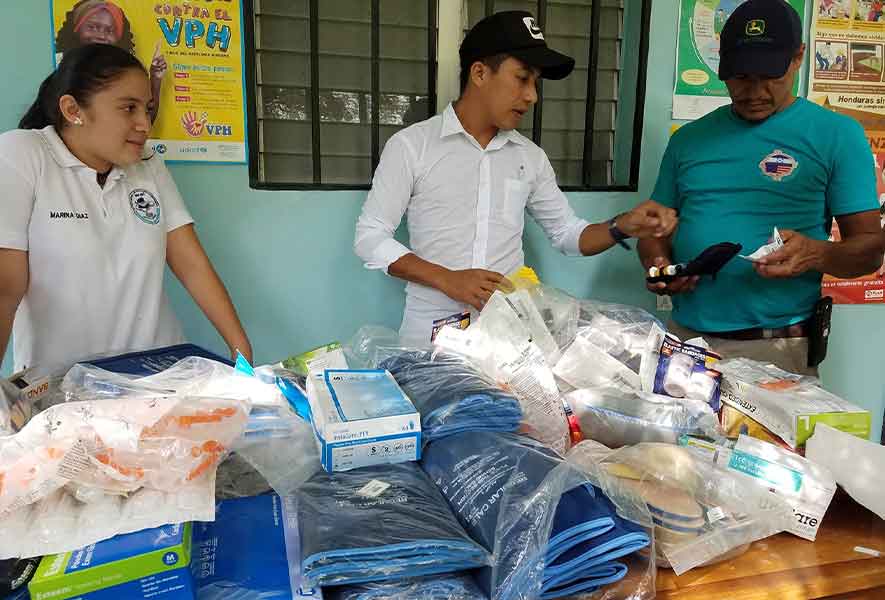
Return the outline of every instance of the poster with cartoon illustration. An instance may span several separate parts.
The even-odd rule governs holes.
[[[113,44],[135,55],[145,66],[150,75],[153,125],[148,147],[169,161],[241,163],[246,162],[246,135],[241,0],[50,0],[53,24],[52,46],[56,67],[67,51],[91,43]]]
[[[883,72],[885,45],[885,19],[882,14],[885,2],[876,0],[815,0],[810,44],[814,53],[809,82],[808,99],[833,111],[853,117],[863,126],[870,144],[872,153],[871,168],[875,168],[878,200],[882,225],[885,226],[885,78]],[[856,279],[839,279],[825,275],[822,286],[822,294],[833,297],[835,303],[846,304],[885,303],[885,264],[874,273]],[[834,241],[839,239],[838,227],[834,222],[831,237]]]
[[[730,102],[725,84],[718,79],[720,36],[725,23],[737,7],[746,0],[681,0],[677,45],[677,69],[673,100],[673,120],[691,120],[696,119]],[[805,0],[788,0],[801,16],[805,14]]]

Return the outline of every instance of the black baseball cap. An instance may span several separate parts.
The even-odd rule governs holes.
[[[572,58],[548,48],[542,32],[531,13],[524,11],[503,11],[491,15],[478,22],[466,35],[460,47],[459,53],[462,68],[468,68],[475,61],[499,54],[507,54],[522,61],[527,65],[539,69],[542,78],[558,80],[567,77],[574,67],[576,61]]]
[[[751,75],[773,78],[782,77],[787,71],[793,57],[802,44],[802,28],[801,19],[797,11],[784,0],[748,0],[735,9],[725,24],[720,36],[720,52],[719,75],[720,80],[730,79],[738,75]]]

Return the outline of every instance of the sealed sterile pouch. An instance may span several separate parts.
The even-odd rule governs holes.
[[[795,520],[786,531],[813,542],[819,527],[836,490],[836,481],[828,468],[782,448],[742,434],[731,451],[720,449],[716,456],[716,463],[745,476],[756,484],[785,499],[794,510]]]
[[[714,368],[721,357],[717,354],[707,349],[680,341],[668,334],[664,339],[660,349],[658,364],[652,381],[643,382],[643,390],[678,398],[686,398],[700,400],[710,405],[714,411],[718,411],[720,403],[720,386],[722,374]]]
[[[771,365],[744,358],[722,360],[717,367],[723,374],[721,398],[723,402],[752,418],[785,442],[792,449],[800,448],[812,434],[817,423],[826,423],[835,428],[863,439],[868,439],[871,428],[871,416],[869,412],[823,389],[816,378],[792,374]]]
[[[885,520],[885,496],[882,492],[885,487],[885,471],[881,468],[885,461],[885,446],[868,441],[839,430],[824,423],[819,423],[815,429],[814,434],[806,443],[806,458],[829,469],[834,475],[837,482],[856,501],[876,514]]]
[[[645,500],[655,525],[655,539],[659,563],[673,568],[678,576],[697,566],[725,560],[746,549],[752,542],[789,529],[794,521],[793,509],[786,500],[749,481],[743,476],[681,446],[655,443],[643,443],[615,450],[603,458],[602,463],[609,474],[618,477],[620,485],[632,489]]]
[[[581,301],[581,314],[576,335],[573,341],[564,352],[554,368],[555,375],[574,388],[583,388],[616,386],[628,389],[642,389],[642,382],[657,366],[658,354],[666,331],[658,320],[640,309],[628,306],[590,301]]]
[[[647,442],[677,443],[681,435],[715,436],[719,434],[715,415],[707,404],[698,400],[672,398],[656,394],[612,388],[594,388],[577,390],[566,395],[566,400],[577,419],[585,439],[593,440],[611,448],[615,448]]]
[[[740,258],[753,262],[757,262],[783,248],[784,244],[783,240],[777,227],[774,227],[772,235],[772,241],[762,246],[750,255],[740,255]]]

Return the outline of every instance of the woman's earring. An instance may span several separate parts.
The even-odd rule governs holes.
[[[82,126],[83,124],[83,120],[80,118],[78,117],[74,119],[74,124],[78,126]]]

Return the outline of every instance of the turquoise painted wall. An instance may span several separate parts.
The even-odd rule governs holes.
[[[353,229],[365,192],[260,192],[249,189],[246,166],[204,166],[174,165],[170,168],[198,225],[199,233],[213,262],[227,284],[255,347],[257,361],[266,362],[332,340],[346,340],[361,324],[376,323],[397,327],[402,307],[402,284],[378,273],[365,271],[350,249]],[[599,222],[647,197],[669,136],[678,0],[654,0],[654,9],[639,193],[598,194],[578,193],[569,195],[578,214]],[[822,372],[828,388],[874,411],[874,437],[878,438],[885,404],[885,307],[839,307],[835,312],[830,356]],[[616,248],[598,258],[566,258],[552,251],[537,226],[530,222],[526,235],[527,262],[536,267],[545,281],[576,294],[654,308],[654,298],[643,289],[641,269],[635,256]],[[12,129],[51,66],[47,2],[15,2],[0,24],[0,80],[8,82],[0,98],[0,130]],[[170,283],[170,295],[189,337],[195,342],[221,351],[222,342],[176,282]]]

